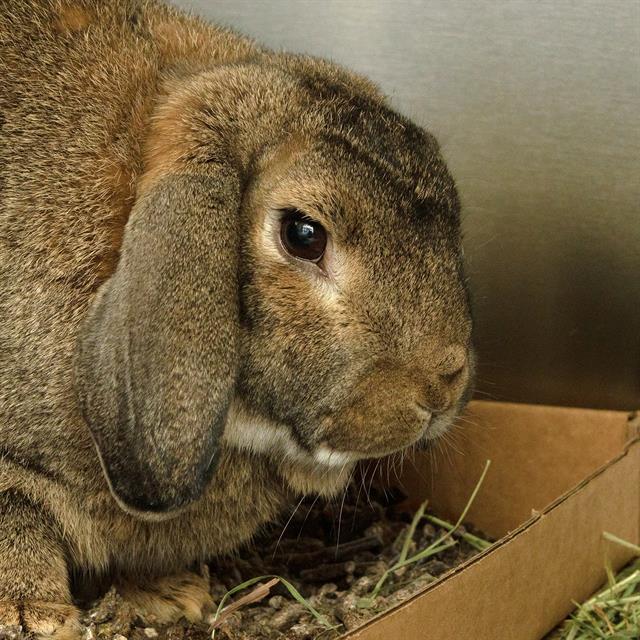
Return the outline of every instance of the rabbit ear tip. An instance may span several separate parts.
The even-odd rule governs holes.
[[[118,504],[123,510],[140,519],[151,521],[158,521],[172,518],[180,514],[191,504],[199,499],[205,492],[211,476],[217,465],[213,464],[204,476],[196,478],[191,482],[187,481],[176,486],[170,485],[162,486],[145,482],[144,484],[128,482],[126,478],[121,478],[113,484],[107,472],[109,482],[111,493]]]
[[[117,446],[101,446],[94,436],[94,443],[102,471],[112,497],[120,508],[127,513],[139,519],[150,521],[160,521],[175,517],[204,495],[219,465],[220,457],[220,448],[216,445],[217,437],[212,436],[211,441],[198,456],[186,454],[177,458],[150,455],[133,442],[127,442],[124,438],[116,437]],[[214,427],[212,434],[216,432]]]

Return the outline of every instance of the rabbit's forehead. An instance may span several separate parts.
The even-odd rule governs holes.
[[[272,183],[271,204],[276,208],[294,205],[311,215],[317,213],[329,220],[332,226],[350,228],[357,226],[361,229],[369,223],[377,227],[393,224],[398,217],[420,228],[425,226],[438,217],[456,225],[458,217],[458,201],[454,183],[441,160],[435,157],[430,164],[423,163],[420,168],[404,171],[397,166],[388,165],[375,155],[349,148],[343,145],[321,143],[305,153],[300,153]]]

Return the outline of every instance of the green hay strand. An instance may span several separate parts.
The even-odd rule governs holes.
[[[227,591],[220,601],[213,619],[212,624],[215,624],[224,609],[225,604],[231,596],[260,582],[271,579],[278,579],[283,585],[294,599],[305,607],[319,623],[329,631],[338,628],[330,624],[326,618],[315,609],[289,581],[282,577],[277,575],[265,575],[252,578],[238,585]],[[212,640],[214,640],[217,628],[213,628],[211,635]]]
[[[576,604],[576,610],[553,637],[562,640],[594,640],[602,638],[621,640],[640,639],[640,558],[614,576],[609,559],[604,564],[608,580],[607,586],[582,604]],[[603,532],[603,538],[632,551],[640,557],[640,546],[620,538],[608,532]]]
[[[406,566],[428,558],[457,544],[452,538],[463,522],[477,495],[488,471],[491,461],[487,460],[482,473],[460,516],[454,525],[449,525],[447,532],[433,542],[429,546],[410,557],[407,557],[410,544],[418,524],[423,517],[427,506],[427,501],[422,503],[412,519],[399,559],[382,574],[369,596],[359,599],[356,605],[360,608],[370,608],[375,605],[375,601],[387,580],[392,573]]]

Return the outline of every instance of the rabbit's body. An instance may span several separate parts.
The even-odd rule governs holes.
[[[215,552],[229,550],[245,540],[283,505],[284,487],[263,470],[264,462],[230,449],[220,462],[232,484],[215,487],[183,517],[152,524],[136,518],[121,510],[111,497],[89,433],[78,411],[72,383],[73,359],[78,329],[98,284],[108,277],[115,266],[119,242],[142,167],[141,146],[167,62],[167,52],[138,35],[150,22],[163,23],[176,17],[162,6],[139,7],[127,2],[104,3],[100,17],[77,8],[61,14],[42,3],[19,2],[1,10],[0,105],[2,136],[0,143],[0,444],[0,491],[18,490],[33,502],[33,518],[52,517],[54,530],[64,531],[64,552],[76,567],[97,571],[171,573]],[[223,60],[237,60],[252,54],[253,46],[240,37],[194,22],[184,26],[197,29]],[[34,581],[20,596],[40,600],[39,585],[57,553],[49,548],[40,558],[37,540],[31,559],[25,551],[24,570]],[[22,577],[3,562],[0,543],[0,601],[14,596]],[[189,63],[211,54],[185,33],[184,62]],[[108,21],[123,22],[124,28],[115,30]],[[62,582],[59,600],[69,601]],[[90,23],[91,44],[83,38]]]
[[[242,37],[146,0],[0,2],[0,623],[18,623],[41,635],[72,636],[76,617],[68,587],[69,569],[138,576],[167,574],[238,546],[302,492],[332,493],[341,487],[357,458],[381,455],[417,441],[426,415],[439,433],[462,406],[472,367],[466,360],[470,323],[460,264],[456,192],[431,138],[391,112],[368,81],[321,61],[270,53]],[[309,266],[265,251],[266,267],[257,248],[268,236],[252,233],[269,218],[251,218],[240,241],[226,225],[235,210],[224,208],[237,200],[242,211],[264,210],[274,193],[285,203],[317,200],[332,208],[348,197],[353,209],[377,208],[435,210],[428,237],[441,239],[433,250],[415,234],[394,240],[380,253],[368,238],[379,221],[350,223],[355,243],[325,274],[322,286]],[[203,290],[202,256],[181,269],[182,256],[211,255],[210,269],[221,277]],[[316,173],[288,186],[282,175],[299,172],[299,158]],[[238,267],[225,248],[239,241],[246,259]],[[298,343],[301,331],[316,350],[311,363]],[[406,257],[402,265],[374,266],[388,254]],[[372,277],[356,259],[365,248],[371,256]],[[323,300],[315,317],[302,326],[318,294]],[[161,362],[166,355],[168,368],[148,368],[145,361]],[[239,315],[241,330],[235,336],[228,323]],[[119,394],[122,366],[127,369],[124,395]],[[423,362],[436,361],[437,382]],[[350,244],[336,227],[337,243]],[[415,395],[419,408],[405,409]]]

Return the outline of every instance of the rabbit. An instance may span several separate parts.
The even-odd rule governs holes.
[[[270,51],[247,38],[151,0],[0,0],[0,625],[19,625],[37,638],[78,638],[80,615],[69,586],[73,574],[107,576],[140,612],[161,622],[183,616],[196,621],[212,606],[205,579],[191,571],[198,563],[237,548],[305,493],[331,496],[343,489],[356,463],[429,443],[447,430],[470,397],[474,374],[473,323],[462,258],[459,196],[434,137],[392,109],[378,88],[365,78],[319,58]]]

